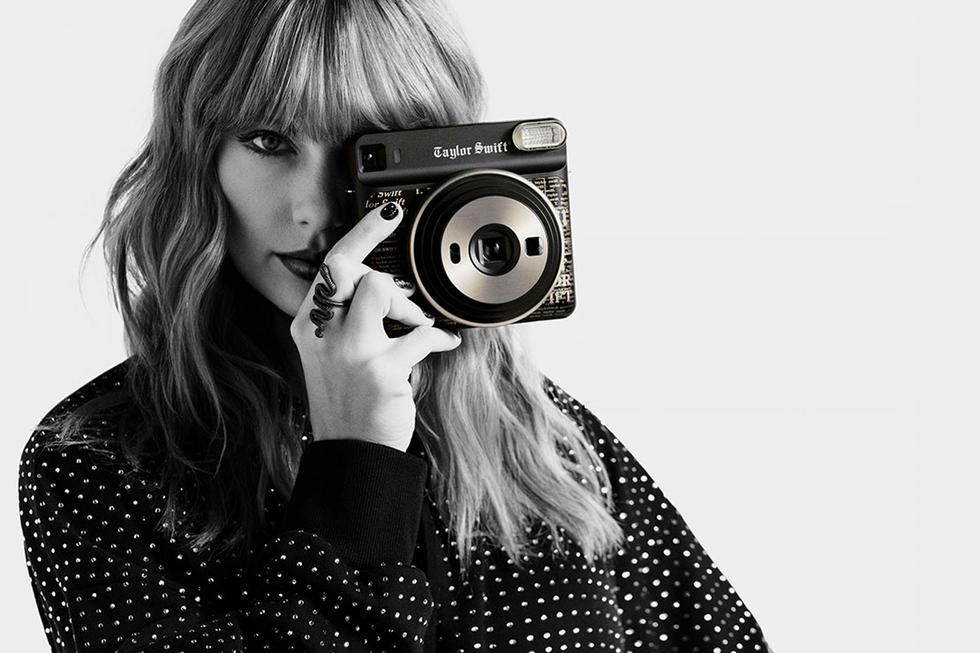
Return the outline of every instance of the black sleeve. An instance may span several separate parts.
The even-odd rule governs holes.
[[[248,560],[245,608],[217,615],[202,607],[198,588],[186,587],[167,573],[160,551],[166,543],[134,506],[136,491],[122,480],[121,473],[104,465],[83,448],[41,449],[33,437],[22,453],[19,490],[26,559],[39,612],[53,652],[208,651],[214,653],[262,650],[283,651],[420,651],[433,604],[427,577],[410,564],[419,522],[427,463],[417,456],[374,443],[346,440],[311,442],[303,456],[295,490],[287,508],[286,527]]]
[[[651,476],[623,445],[596,416],[548,379],[544,385],[557,405],[580,425],[601,458],[609,475],[617,519],[624,531],[625,539],[616,558],[617,599],[630,651],[691,651],[734,650],[765,653],[770,650],[756,619]]]

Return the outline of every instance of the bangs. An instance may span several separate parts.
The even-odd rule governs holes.
[[[368,0],[341,2],[316,2],[290,0],[280,3],[268,3],[260,15],[252,17],[243,35],[244,49],[226,48],[227,56],[238,56],[228,67],[233,71],[215,97],[211,98],[212,118],[220,130],[265,126],[288,135],[303,134],[315,140],[338,143],[364,131],[404,129],[477,122],[483,109],[483,81],[462,36],[441,11],[432,11],[431,3]],[[419,5],[430,5],[424,18]]]

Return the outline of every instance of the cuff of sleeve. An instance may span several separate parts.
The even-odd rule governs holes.
[[[311,441],[304,450],[292,493],[286,509],[285,528],[304,530],[325,538],[338,554],[355,566],[386,562],[410,564],[417,541],[428,463],[418,456],[384,445],[356,439]]]

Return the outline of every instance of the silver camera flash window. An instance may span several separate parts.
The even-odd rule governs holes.
[[[563,145],[566,139],[566,131],[563,125],[557,120],[544,120],[520,123],[513,129],[512,140],[518,149],[524,151],[534,151],[550,149],[554,149]]]

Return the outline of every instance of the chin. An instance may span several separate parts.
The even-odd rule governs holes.
[[[273,279],[266,277],[255,282],[249,280],[250,285],[271,304],[281,312],[292,318],[297,314],[309,290],[309,285],[299,278],[279,278]]]
[[[252,292],[256,293],[282,313],[292,318],[296,316],[310,289],[312,282],[306,281],[283,269],[277,260],[273,266],[266,266],[259,264],[240,265],[237,261],[233,261],[234,267],[238,273],[239,278],[249,286]]]
[[[277,288],[274,297],[269,299],[278,309],[292,318],[296,316],[308,292],[309,288],[301,288],[302,283],[301,279],[298,283],[293,283]]]

